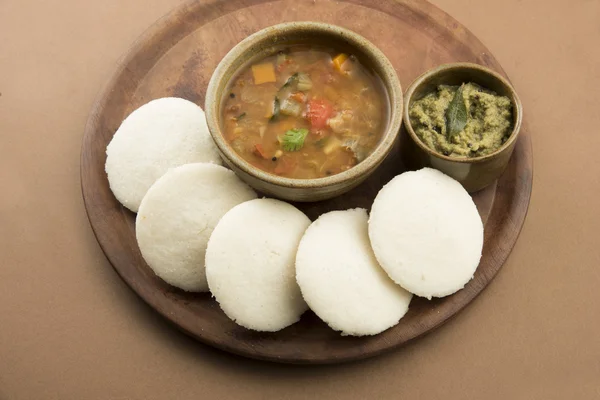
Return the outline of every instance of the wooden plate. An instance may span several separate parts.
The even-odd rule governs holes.
[[[153,308],[183,331],[205,343],[227,351],[254,358],[291,363],[333,363],[369,357],[394,348],[439,326],[464,307],[487,285],[503,264],[516,240],[527,213],[532,183],[532,160],[530,138],[525,125],[509,166],[498,182],[473,196],[485,224],[485,241],[481,263],[474,278],[465,288],[452,296],[431,301],[415,297],[406,316],[393,328],[377,336],[360,338],[344,337],[330,329],[311,312],[307,312],[297,324],[275,334],[256,333],[237,326],[227,318],[209,294],[188,294],[167,285],[154,275],[142,258],[135,240],[134,215],[119,204],[111,193],[104,170],[106,146],[123,119],[134,109],[154,98],[169,96],[183,97],[203,106],[206,86],[217,63],[235,44],[252,33],[272,24],[295,20],[316,20],[336,24],[358,32],[379,47],[394,65],[404,88],[423,71],[444,62],[467,61],[482,64],[503,73],[502,69],[487,49],[465,28],[446,14],[424,1],[362,0],[339,1],[319,0],[229,0],[225,1],[193,1],[182,5],[151,27],[130,49],[94,105],[85,130],[81,159],[81,176],[83,196],[90,222],[102,249],[122,279]],[[369,208],[378,190],[393,177],[404,170],[397,148],[372,177],[350,193],[325,202],[298,205],[312,219],[327,211],[355,207]]]

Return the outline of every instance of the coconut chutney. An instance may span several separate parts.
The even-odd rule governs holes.
[[[422,98],[413,102],[409,111],[410,123],[415,133],[424,144],[431,149],[446,156],[461,158],[471,158],[483,156],[494,152],[504,144],[510,135],[512,126],[512,102],[508,97],[499,95],[474,83],[466,83],[463,87],[462,93],[466,108],[466,124],[463,130],[454,135],[448,135],[446,111],[458,90],[458,86],[439,85],[435,92],[428,94]]]

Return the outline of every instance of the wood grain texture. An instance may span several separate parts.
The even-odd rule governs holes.
[[[445,62],[464,61],[480,63],[504,74],[503,70],[486,48],[467,30],[446,14],[425,1],[353,0],[342,2],[323,0],[308,1],[296,0],[230,0],[226,1],[193,1],[182,5],[151,27],[130,49],[101,93],[92,110],[84,134],[81,158],[81,181],[83,195],[90,222],[100,245],[116,271],[131,288],[153,308],[183,331],[205,343],[233,353],[265,360],[293,363],[333,363],[369,357],[394,348],[441,325],[475,298],[498,272],[516,241],[526,215],[532,187],[532,156],[530,138],[525,124],[508,168],[498,182],[473,196],[485,225],[485,240],[482,260],[473,280],[462,290],[451,296],[430,301],[414,297],[409,311],[397,326],[377,336],[364,338],[343,337],[330,329],[311,312],[307,312],[297,324],[275,334],[251,332],[234,324],[221,311],[209,294],[188,294],[169,286],[156,277],[143,260],[135,240],[134,215],[119,204],[111,193],[104,169],[106,146],[123,119],[134,109],[154,98],[169,96],[183,97],[202,105],[208,81],[219,60],[238,42],[255,31],[277,23],[296,20],[314,20],[332,23],[354,30],[378,46],[392,62],[404,87],[425,70]],[[378,190],[394,176],[405,170],[396,148],[380,168],[366,182],[347,194],[328,201],[298,205],[312,220],[326,211],[356,207],[369,208]]]

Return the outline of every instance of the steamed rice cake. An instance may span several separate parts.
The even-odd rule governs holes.
[[[238,178],[233,172],[221,166],[205,163],[193,163],[174,168],[157,180],[142,200],[136,220],[136,238],[143,257],[154,273],[168,283],[186,291],[197,292],[209,291],[205,271],[205,252],[210,235],[220,219],[225,213],[238,204],[256,198],[255,192]]]
[[[375,335],[397,324],[407,311],[412,295],[393,282],[380,267],[369,244],[366,209],[352,209],[344,211],[334,211],[321,215],[307,230],[301,240],[296,258],[296,277],[304,298],[312,310],[334,330],[341,331],[343,335]]]
[[[406,172],[396,177],[383,187],[376,197],[372,207],[369,223],[369,234],[372,246],[377,259],[383,268],[393,280],[407,290],[419,296],[429,298],[447,296],[461,289],[472,278],[481,258],[483,243],[483,225],[475,204],[467,192],[457,181],[434,169],[425,168],[415,172]]]
[[[209,240],[206,255],[206,273],[209,287],[211,292],[227,316],[238,324],[249,329],[272,332],[280,330],[296,322],[307,308],[295,279],[295,258],[299,242],[310,221],[301,211],[289,204],[278,200],[264,198],[253,200],[237,205],[225,214],[215,228]]]
[[[118,201],[133,212],[137,212],[143,197],[153,183],[171,168],[193,162],[209,162],[220,164],[221,160],[209,132],[203,110],[195,104],[187,100],[179,98],[160,98],[143,105],[131,113],[122,123],[114,135],[106,150],[107,157],[105,167],[111,189]]]

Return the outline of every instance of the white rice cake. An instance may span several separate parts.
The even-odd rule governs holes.
[[[155,182],[142,201],[136,220],[136,238],[143,257],[154,273],[168,283],[186,291],[197,292],[208,291],[204,263],[207,244],[213,229],[224,214],[236,205],[256,198],[255,192],[238,178],[233,172],[221,166],[205,163],[192,163],[172,169]]]
[[[105,167],[111,189],[118,201],[133,212],[137,212],[143,197],[153,183],[171,168],[193,162],[209,162],[221,164],[221,160],[215,145],[209,132],[203,110],[195,104],[187,100],[179,98],[161,98],[149,102],[132,112],[120,125],[106,150],[107,157]]]
[[[341,331],[343,335],[375,335],[397,324],[407,311],[412,295],[397,285],[386,275],[377,262],[369,243],[367,228],[368,217],[365,209],[353,209],[344,211],[334,211],[322,215],[308,228],[301,241],[296,258],[296,277],[304,298],[312,310],[334,330]]]
[[[393,280],[407,290],[419,296],[429,298],[447,296],[461,289],[472,278],[481,258],[483,243],[483,224],[473,200],[463,187],[455,180],[434,169],[426,168],[415,172],[406,172],[396,177],[381,189],[376,198],[372,207],[369,223],[369,234],[372,246],[377,259],[383,268]]]
[[[206,274],[210,290],[227,316],[238,324],[249,329],[272,332],[280,330],[298,321],[307,308],[295,279],[295,258],[299,242],[310,222],[309,218],[290,204],[277,200],[264,198],[250,201],[238,205],[225,214],[214,230],[210,238],[206,254]]]

